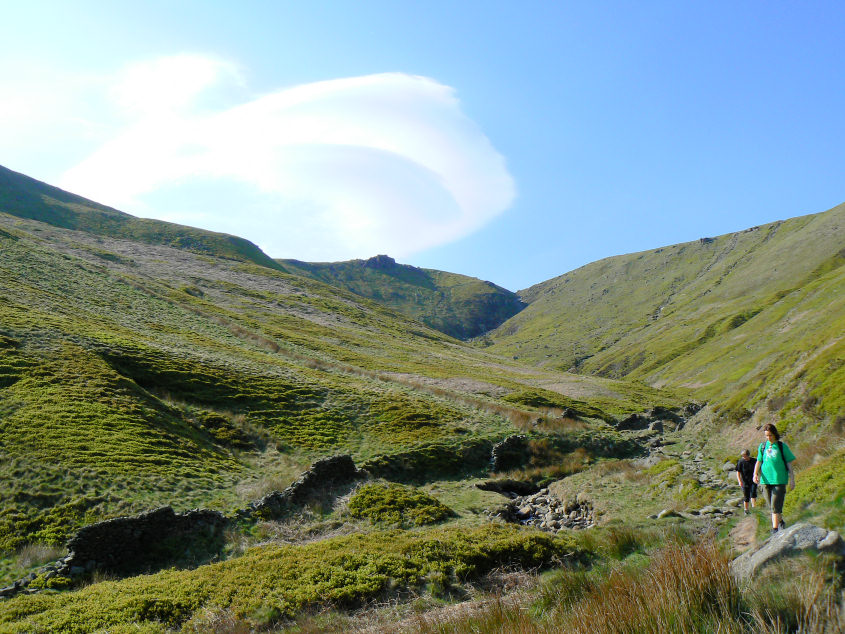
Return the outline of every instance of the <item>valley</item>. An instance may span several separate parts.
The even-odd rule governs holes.
[[[0,631],[444,631],[558,631],[614,588],[636,603],[637,575],[667,575],[667,563],[684,552],[704,570],[699,594],[725,597],[717,611],[694,606],[678,618],[691,627],[772,625],[774,613],[796,627],[809,622],[782,571],[797,570],[805,585],[819,584],[818,622],[835,626],[843,587],[831,554],[789,559],[770,568],[763,595],[730,580],[730,532],[742,518],[735,472],[728,469],[742,448],[756,449],[764,423],[775,423],[797,456],[797,488],[786,497],[787,520],[845,531],[845,286],[845,206],[732,234],[596,262],[515,294],[474,278],[396,264],[391,258],[318,265],[270,258],[243,238],[129,216],[1,168],[0,187],[0,587],[13,588],[0,602]],[[224,527],[206,544],[166,540],[142,574],[123,574],[97,564],[56,575],[67,541],[85,527],[162,508],[212,511]],[[265,514],[244,511],[294,485],[309,468],[332,456],[347,456],[362,474],[342,483],[318,476],[319,486]],[[766,508],[754,515],[756,541],[768,538]],[[653,627],[644,612],[631,628]]]

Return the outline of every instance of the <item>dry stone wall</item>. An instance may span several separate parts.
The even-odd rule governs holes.
[[[334,487],[349,483],[357,479],[366,477],[366,473],[358,469],[349,455],[342,455],[318,460],[293,483],[282,492],[274,492],[249,505],[246,509],[238,512],[237,516],[242,519],[252,518],[267,519],[276,519],[282,517],[293,509],[304,504],[318,495]]]

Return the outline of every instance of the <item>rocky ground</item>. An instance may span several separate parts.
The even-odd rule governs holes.
[[[492,515],[496,517],[553,532],[568,529],[585,529],[595,527],[595,519],[590,501],[583,497],[579,500],[567,501],[559,499],[550,493],[548,489],[544,488],[537,493],[531,495],[515,497]]]
[[[742,492],[737,482],[734,463],[725,462],[719,470],[711,466],[704,453],[687,450],[678,451],[671,446],[664,445],[654,449],[647,460],[653,464],[662,459],[677,459],[684,472],[678,479],[695,479],[703,489],[714,492],[717,498],[723,498],[724,502],[678,511],[666,509],[649,517],[656,519],[672,514],[688,518],[707,516],[720,523],[742,510]]]

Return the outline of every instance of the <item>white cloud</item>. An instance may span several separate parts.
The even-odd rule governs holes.
[[[393,73],[324,81],[285,89],[230,107],[220,106],[221,94],[231,102],[232,90],[244,91],[238,68],[224,61],[200,55],[183,55],[132,65],[104,87],[114,109],[111,118],[121,121],[119,129],[61,178],[59,186],[136,215],[155,217],[236,234],[255,241],[273,256],[317,260],[336,260],[385,253],[400,257],[468,235],[508,208],[516,192],[503,158],[473,121],[464,116],[453,90],[429,78]]]

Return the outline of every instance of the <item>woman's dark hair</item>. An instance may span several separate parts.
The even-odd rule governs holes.
[[[775,425],[770,423],[768,424],[767,424],[763,427],[763,431],[769,431],[774,435],[776,440],[780,440],[780,435]]]

